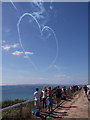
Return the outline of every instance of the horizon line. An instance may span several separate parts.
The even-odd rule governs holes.
[[[54,83],[53,84],[51,83],[32,83],[30,84],[0,84],[0,86],[18,86],[23,85],[21,86],[26,85],[89,85],[87,84],[64,84],[56,83],[58,84]]]

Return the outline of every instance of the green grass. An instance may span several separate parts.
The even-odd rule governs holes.
[[[24,100],[17,99],[15,100],[11,100],[3,101],[2,104],[2,108],[3,108],[14,105],[15,104],[20,103],[26,101]]]
[[[34,104],[35,103],[31,102],[29,103],[28,103],[24,105],[23,104],[21,108],[21,106],[14,108],[13,108],[9,110],[3,111],[2,114],[3,119],[7,119],[5,120],[9,119],[16,120],[20,120],[22,118],[28,120],[29,117],[29,120],[32,116],[31,111],[32,108],[34,108]],[[9,106],[19,103],[23,102],[23,100],[20,100],[18,99],[14,101],[9,100],[11,101],[4,101],[3,103],[3,107],[6,106],[8,107]]]

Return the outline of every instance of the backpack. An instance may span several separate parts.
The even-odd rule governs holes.
[[[40,114],[40,110],[38,109],[33,109],[31,110],[33,115],[39,116]]]

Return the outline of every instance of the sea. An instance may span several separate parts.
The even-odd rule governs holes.
[[[0,101],[15,100],[15,99],[28,100],[33,100],[34,99],[34,95],[33,95],[35,91],[36,87],[37,89],[38,87],[40,92],[43,88],[44,87],[49,85],[46,84],[38,84],[34,85],[8,85],[0,86],[0,96],[2,93],[2,96],[0,97]],[[51,88],[53,88],[58,85],[54,84],[49,86],[51,86]],[[71,86],[69,85],[65,87],[69,88]],[[60,85],[61,87],[64,85]]]

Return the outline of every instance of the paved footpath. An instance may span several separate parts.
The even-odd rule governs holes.
[[[87,112],[89,112],[88,107],[88,106],[90,103],[88,101],[86,96],[84,96],[84,91],[82,90],[81,89],[80,93],[75,96],[73,100],[72,98],[72,100],[67,102],[63,105],[60,107],[56,109],[56,112],[60,113],[64,113],[62,114],[62,118],[88,118],[88,116],[90,113]]]

